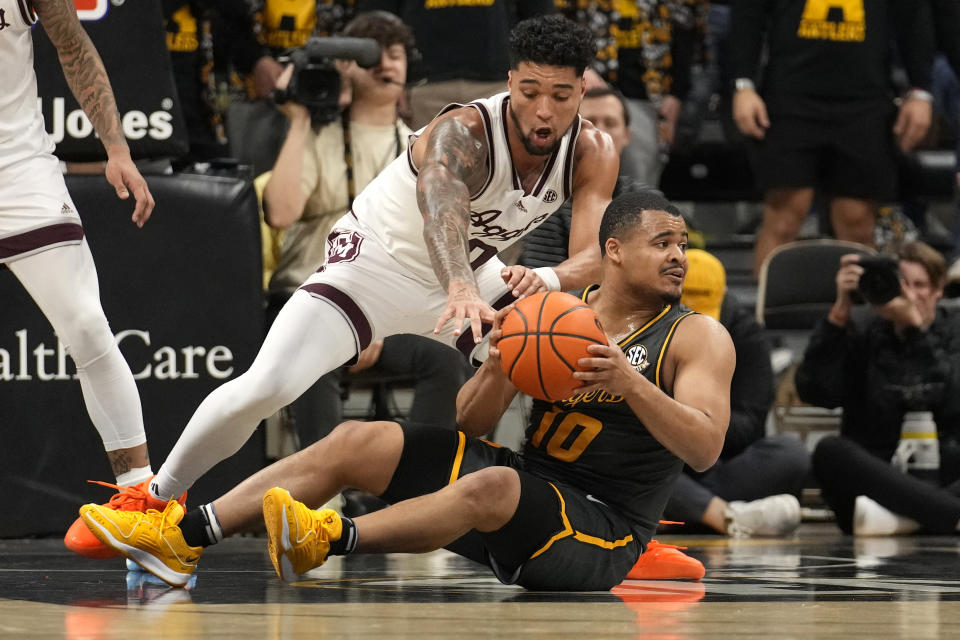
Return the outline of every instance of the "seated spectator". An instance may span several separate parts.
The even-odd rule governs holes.
[[[836,238],[873,246],[876,218],[881,204],[897,197],[897,150],[910,151],[924,138],[931,121],[931,71],[933,56],[933,39],[924,3],[906,0],[847,3],[733,0],[730,39],[734,73],[733,116],[740,131],[749,138],[754,173],[764,197],[763,219],[755,243],[754,270],[758,275],[764,260],[775,247],[797,239],[818,189],[830,200],[829,213]],[[897,111],[890,86],[891,65],[890,44],[895,35],[911,87]],[[757,87],[763,50],[768,51],[762,86]]]
[[[843,256],[836,278],[837,298],[827,317],[816,328],[796,374],[796,388],[803,401],[826,408],[844,408],[840,435],[822,438],[813,454],[813,468],[824,497],[837,516],[838,526],[846,533],[885,535],[921,530],[938,533],[956,533],[960,524],[960,440],[957,427],[960,422],[960,310],[937,304],[943,294],[946,270],[944,258],[927,244],[916,242],[904,245],[899,252],[899,274],[894,263],[887,272],[900,280],[886,296],[875,295],[883,289],[868,283],[880,281],[884,269],[871,266],[866,272],[858,255]],[[937,427],[940,447],[939,479],[936,485],[927,483],[889,464],[897,449],[906,412],[931,411]],[[858,289],[875,303],[853,314],[854,295]]]
[[[272,320],[301,283],[325,262],[327,237],[333,224],[348,210],[355,195],[404,149],[411,130],[398,118],[397,108],[406,78],[407,56],[413,46],[412,33],[396,16],[378,11],[358,15],[344,30],[347,37],[374,37],[382,47],[381,64],[365,70],[352,63],[343,69],[343,81],[352,87],[352,102],[334,122],[314,123],[307,108],[291,100],[279,106],[291,124],[263,193],[265,219],[271,227],[284,230],[281,255],[269,283],[268,322]],[[387,374],[409,374],[416,378],[414,403],[408,419],[411,424],[449,426],[455,424],[455,395],[467,376],[463,357],[456,351],[431,339],[399,334],[374,343],[359,356],[358,362],[349,369],[353,372],[368,368]],[[338,369],[323,377],[290,407],[302,448],[327,435],[342,419],[341,385],[347,368]],[[280,86],[286,87],[290,76],[290,68],[281,77]]]
[[[775,394],[769,347],[761,327],[750,312],[726,292],[726,272],[718,258],[702,250],[690,248],[687,252],[688,264],[681,302],[694,310],[719,320],[733,339],[737,360],[731,387],[731,414],[723,449],[717,464],[700,474],[687,467],[675,481],[673,493],[664,512],[665,519],[700,524],[732,537],[777,536],[791,534],[800,522],[799,494],[809,469],[809,454],[799,439],[788,436],[765,436],[765,420]]]

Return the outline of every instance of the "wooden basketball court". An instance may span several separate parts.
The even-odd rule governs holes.
[[[688,545],[688,552],[703,561],[708,571],[702,582],[662,581],[629,581],[607,593],[534,593],[498,583],[485,568],[444,551],[423,555],[356,556],[333,559],[296,585],[285,584],[275,577],[261,537],[244,537],[226,541],[205,553],[190,590],[172,589],[144,572],[128,572],[122,560],[93,561],[70,554],[58,539],[0,541],[0,638],[130,639],[180,638],[459,638],[634,638],[676,640],[707,637],[808,638],[960,638],[960,537],[854,538],[840,535],[831,523],[802,524],[797,536],[789,539],[729,540],[718,536],[662,537],[660,541]]]

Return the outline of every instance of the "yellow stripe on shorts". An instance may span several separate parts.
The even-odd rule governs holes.
[[[450,478],[448,484],[451,484],[458,479],[460,470],[462,464],[466,441],[465,440],[465,434],[460,431],[457,432],[458,438],[458,446],[451,472]]]
[[[565,502],[562,495],[553,483],[549,483],[557,494],[560,501],[561,511],[561,517],[565,528],[550,538],[547,542],[530,557],[530,560],[545,552],[558,540],[573,535],[575,540],[584,543],[600,547],[606,549],[613,549],[622,547],[634,540],[631,534],[619,540],[613,541],[609,541],[577,531],[573,529],[565,512]]]

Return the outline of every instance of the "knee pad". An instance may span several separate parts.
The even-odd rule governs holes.
[[[107,354],[116,347],[116,341],[102,310],[90,311],[81,314],[70,321],[69,326],[57,329],[58,336],[73,359],[78,369],[84,368]]]

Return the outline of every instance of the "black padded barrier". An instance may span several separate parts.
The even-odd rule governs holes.
[[[254,189],[249,182],[232,178],[191,175],[147,176],[156,204],[152,219],[140,230],[130,220],[133,204],[119,200],[102,176],[68,176],[67,183],[79,211],[97,267],[103,306],[122,351],[137,379],[154,470],[163,462],[197,406],[215,387],[247,370],[263,340],[263,321],[259,218]],[[86,479],[113,480],[100,438],[89,419],[70,357],[61,355],[52,328],[9,269],[0,271],[0,493],[8,503],[0,523],[0,538],[63,533],[85,501],[104,502],[112,492],[86,483]],[[214,498],[263,466],[263,437],[259,430],[238,454],[217,466],[190,490],[189,504],[199,504]]]

